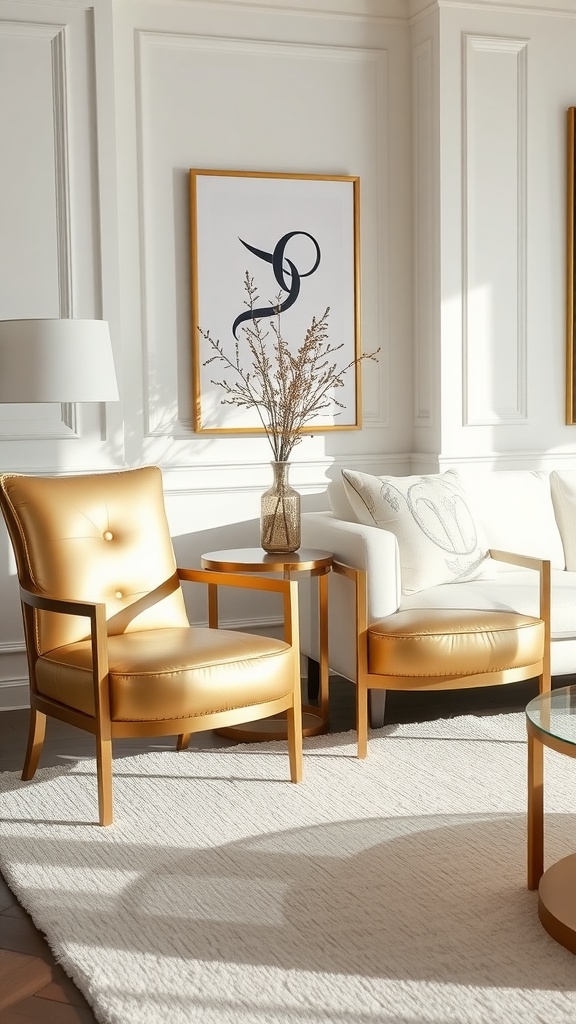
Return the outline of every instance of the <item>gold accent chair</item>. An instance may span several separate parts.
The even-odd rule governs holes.
[[[165,510],[161,470],[152,466],[109,473],[45,478],[11,474],[0,476],[0,503],[16,556],[30,681],[30,729],[22,780],[33,779],[42,751],[47,715],[94,734],[96,745],[99,817],[101,826],[112,823],[112,740],[117,737],[177,736],[177,750],[186,749],[192,732],[232,726],[286,711],[291,782],[302,779],[302,734],[297,582],[177,567]],[[180,581],[207,585],[208,601],[215,610],[219,586],[277,594],[284,611],[284,641],[215,627],[190,626]]]
[[[492,558],[536,570],[540,576],[540,618],[509,611],[498,610],[425,607],[425,592],[422,607],[403,610],[369,623],[367,615],[367,572],[333,561],[333,571],[355,584],[356,606],[356,702],[358,757],[367,757],[368,723],[368,691],[372,689],[389,690],[443,690],[497,685],[538,678],[540,693],[550,690],[550,561],[491,549]]]

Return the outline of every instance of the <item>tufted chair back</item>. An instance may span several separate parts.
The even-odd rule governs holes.
[[[134,470],[79,476],[47,478],[6,474],[0,478],[0,504],[12,541],[21,585],[45,595],[65,599],[97,601],[105,604],[108,636],[164,627],[185,627],[189,626],[165,512],[161,471],[158,467],[144,467]],[[35,646],[39,655],[87,637],[87,619],[35,609]]]

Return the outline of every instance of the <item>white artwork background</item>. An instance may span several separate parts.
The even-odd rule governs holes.
[[[300,275],[307,275],[316,260],[317,252],[309,234],[318,242],[321,261],[311,276],[301,276],[300,291],[294,305],[281,313],[281,331],[294,353],[300,347],[313,317],[320,318],[329,306],[328,335],[331,345],[343,344],[334,358],[338,368],[347,365],[358,352],[359,341],[356,337],[356,257],[354,180],[309,179],[216,174],[193,172],[196,185],[196,216],[193,223],[192,273],[196,278],[193,307],[193,334],[198,350],[193,364],[199,377],[197,430],[256,430],[261,426],[256,411],[222,404],[223,390],[212,382],[224,377],[232,384],[236,375],[217,360],[206,367],[204,363],[214,352],[196,328],[209,331],[233,357],[235,341],[232,331],[234,320],[248,308],[244,283],[246,271],[253,277],[257,290],[259,307],[275,304],[280,289],[271,264],[249,251],[239,239],[271,255],[280,239],[289,232],[302,232],[288,241],[284,256],[295,264]],[[337,389],[337,399],[344,405],[310,421],[311,430],[357,426],[356,381],[357,368],[352,367],[344,376],[344,387]],[[248,369],[251,362],[242,323],[237,329],[242,368]],[[272,346],[275,337],[270,329],[268,340]]]

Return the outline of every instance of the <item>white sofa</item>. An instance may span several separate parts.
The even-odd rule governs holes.
[[[471,511],[488,548],[551,560],[551,676],[576,674],[576,471],[500,471],[480,473],[459,469],[458,476],[464,486]],[[501,609],[539,616],[539,573],[502,562],[492,562],[493,578],[445,583],[412,593],[403,593],[398,540],[391,531],[359,523],[341,481],[332,482],[327,491],[332,511],[307,513],[302,516],[302,546],[331,550],[337,560],[367,572],[368,623],[407,608],[454,608]],[[356,677],[353,586],[344,577],[331,573],[329,579],[329,664],[332,672],[354,681]],[[304,593],[301,632],[301,653],[318,660],[318,635],[315,601]],[[371,715],[372,725],[380,724],[377,711]]]

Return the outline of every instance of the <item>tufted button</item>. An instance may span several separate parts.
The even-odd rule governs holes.
[[[108,530],[104,532],[103,536],[105,540],[109,541],[113,539],[113,535],[111,531]]]
[[[121,591],[116,591],[115,593],[115,597],[118,599],[122,599],[123,595]]]

